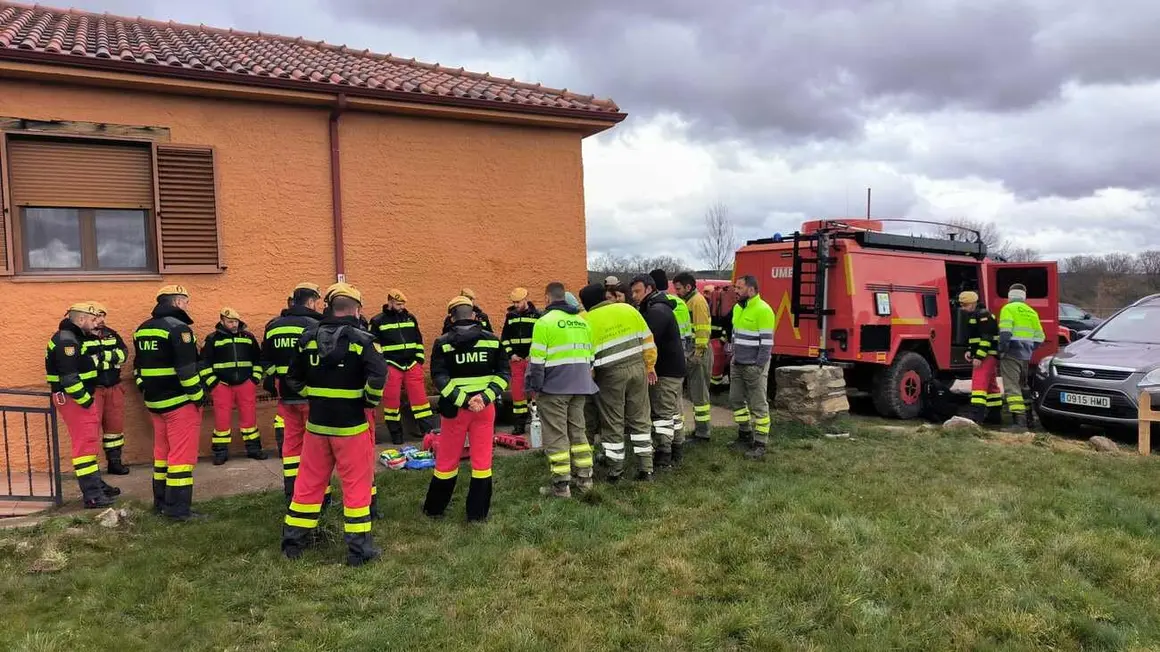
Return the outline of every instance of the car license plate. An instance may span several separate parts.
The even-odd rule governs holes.
[[[1062,404],[1109,409],[1111,408],[1111,401],[1110,397],[1060,392],[1059,399]]]

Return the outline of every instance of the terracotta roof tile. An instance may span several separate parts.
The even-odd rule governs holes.
[[[144,74],[212,77],[239,84],[270,85],[269,81],[280,80],[351,94],[411,94],[410,101],[485,107],[492,105],[503,110],[545,112],[617,121],[625,117],[613,101],[553,88],[418,61],[304,39],[126,17],[0,1],[0,58],[44,61],[66,65],[109,66]]]

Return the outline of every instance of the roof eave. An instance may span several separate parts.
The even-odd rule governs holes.
[[[0,48],[0,61],[7,61],[47,65],[59,68],[80,68],[102,72],[119,73],[194,82],[209,82],[240,87],[275,89],[333,96],[344,95],[350,98],[364,98],[422,106],[456,108],[515,115],[539,116],[580,121],[579,127],[588,136],[613,127],[626,118],[627,114],[620,111],[600,111],[511,103],[372,88],[348,85],[330,85],[313,82],[271,77],[243,76],[233,73],[173,67],[147,65],[113,59],[104,59]]]

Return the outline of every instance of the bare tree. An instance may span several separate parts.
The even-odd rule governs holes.
[[[993,222],[963,218],[953,218],[946,220],[946,226],[937,229],[936,233],[940,236],[971,240],[975,237],[973,231],[978,233],[979,239],[986,247],[988,254],[992,257],[1012,262],[1028,262],[1040,260],[1040,252],[1032,247],[1025,247],[1019,246],[1003,236],[998,226]]]
[[[663,269],[671,276],[680,271],[688,269],[686,263],[680,258],[664,255],[649,257],[638,255],[622,256],[606,253],[593,259],[589,265],[590,271],[606,274],[623,275],[645,274],[655,269]]]
[[[727,205],[719,201],[708,208],[704,216],[705,234],[698,243],[698,250],[701,257],[710,269],[717,271],[731,270],[738,243],[734,226]]]
[[[1012,246],[1002,251],[1004,259],[1010,262],[1030,262],[1042,260],[1041,253],[1037,249],[1030,247],[1025,247]]]

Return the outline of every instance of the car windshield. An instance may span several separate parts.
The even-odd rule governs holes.
[[[1160,344],[1160,306],[1150,306],[1129,307],[1106,322],[1092,334],[1091,340],[1097,341],[1148,344]]]
[[[1065,319],[1079,320],[1084,318],[1084,312],[1076,307],[1068,304],[1061,304],[1060,309],[1061,317]]]

